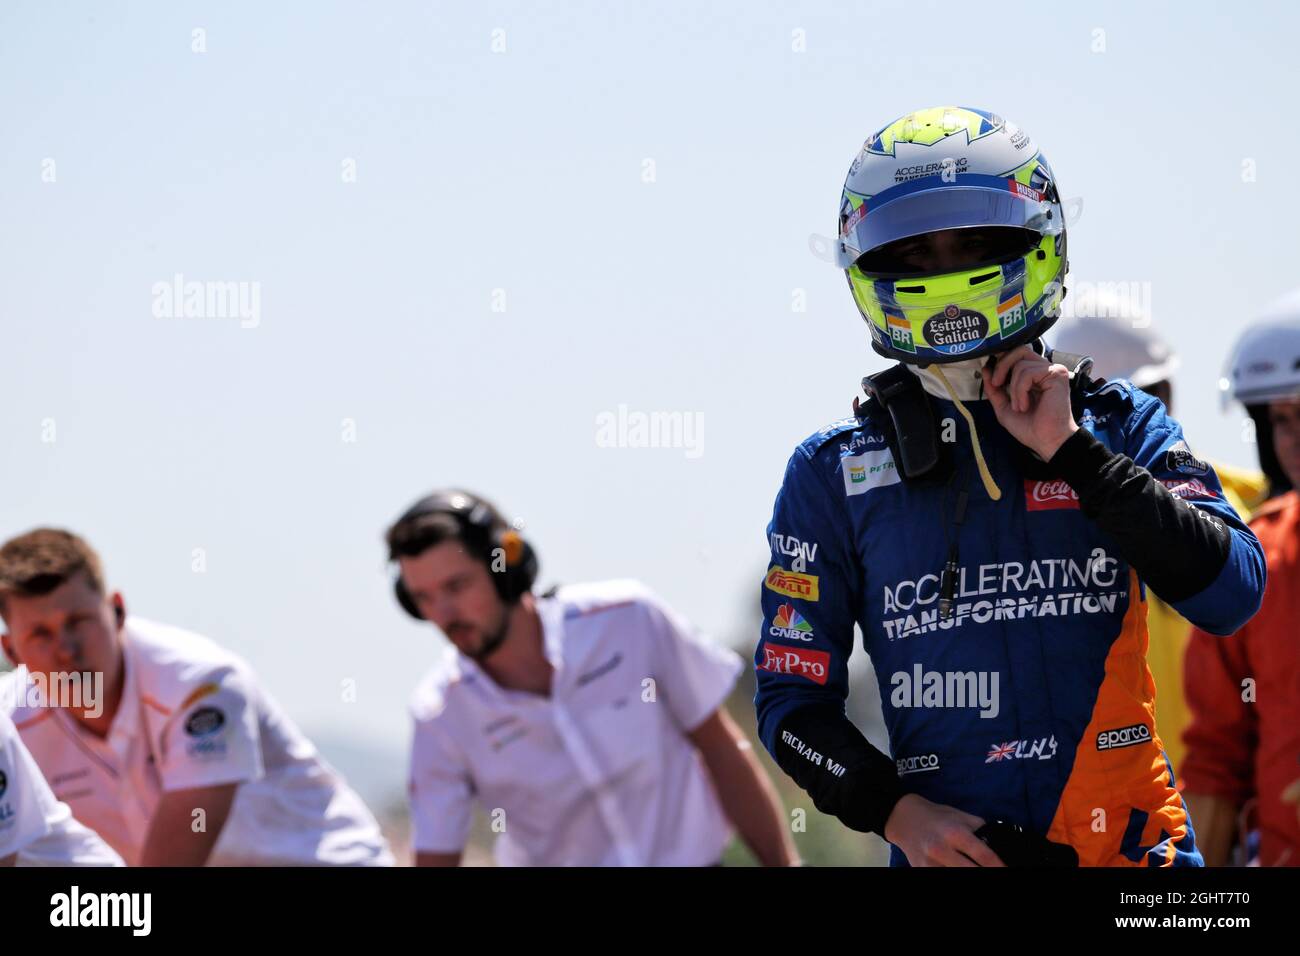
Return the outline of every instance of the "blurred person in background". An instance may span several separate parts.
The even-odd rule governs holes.
[[[107,590],[101,559],[85,540],[62,529],[38,528],[0,545],[0,616],[4,619],[3,651],[17,669],[1,678],[17,730],[59,798],[132,866],[267,865],[390,865],[393,859],[369,810],[260,686],[247,663],[205,637],[128,615],[123,594]],[[42,697],[40,690],[81,674],[94,679],[99,687],[95,704]]]
[[[538,596],[531,592],[539,569],[536,553],[489,502],[466,491],[439,491],[415,503],[386,531],[389,559],[398,563],[395,596],[407,614],[438,627],[455,648],[422,681],[412,700],[415,729],[410,770],[410,803],[417,866],[453,866],[461,863],[475,801],[490,814],[497,862],[502,865],[699,866],[719,864],[732,826],[762,865],[791,865],[797,862],[778,797],[749,742],[722,706],[743,666],[737,654],[697,637],[690,625],[640,583],[628,580],[572,585]]]
[[[1084,310],[1076,304],[1074,314],[1059,321],[1052,331],[1051,340],[1057,349],[1093,358],[1092,375],[1109,380],[1123,379],[1160,400],[1172,415],[1173,377],[1180,365],[1179,355],[1151,328],[1151,316],[1111,292],[1100,291]],[[1181,777],[1185,749],[1182,737],[1191,719],[1183,685],[1184,659],[1192,625],[1158,595],[1149,596],[1147,625],[1150,636],[1146,659],[1157,689],[1156,709],[1163,742],[1177,776]],[[1226,499],[1243,519],[1248,519],[1253,509],[1261,503],[1268,489],[1264,475],[1215,461],[1209,462],[1221,484]],[[1167,485],[1175,494],[1199,489],[1197,475],[1168,480]]]
[[[1238,342],[1222,385],[1227,397],[1244,405],[1254,424],[1261,467],[1269,480],[1270,499],[1256,510],[1251,526],[1264,548],[1268,564],[1268,582],[1260,613],[1226,639],[1193,630],[1186,657],[1186,689],[1191,715],[1183,773],[1185,795],[1196,823],[1207,865],[1253,862],[1263,866],[1300,866],[1300,515],[1300,499],[1294,489],[1300,480],[1300,295],[1298,291],[1274,304]]]
[[[69,807],[55,797],[39,768],[24,745],[9,717],[0,709],[0,866],[123,866],[123,861],[99,836],[74,819]]]

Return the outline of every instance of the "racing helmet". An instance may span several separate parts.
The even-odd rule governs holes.
[[[990,111],[960,107],[933,107],[902,116],[868,138],[850,168],[842,192],[836,253],[837,266],[844,269],[855,302],[870,330],[874,350],[886,357],[915,365],[944,364],[1000,352],[1040,337],[1058,317],[1067,269],[1065,219],[1058,188],[1047,161],[1026,132]],[[909,268],[897,253],[900,241],[941,230],[978,228],[994,240],[980,245],[986,257],[975,266],[955,272],[927,274]]]

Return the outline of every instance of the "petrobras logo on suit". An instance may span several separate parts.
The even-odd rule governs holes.
[[[863,494],[872,489],[900,483],[901,477],[898,472],[891,452],[888,447],[840,458],[846,496],[851,496]]]

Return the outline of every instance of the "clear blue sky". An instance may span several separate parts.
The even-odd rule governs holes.
[[[1295,85],[1295,7],[1193,4],[647,3],[23,3],[0,11],[0,295],[5,373],[0,388],[0,534],[54,522],[88,534],[135,611],[205,632],[247,656],[304,729],[399,755],[377,772],[402,780],[407,695],[442,639],[402,618],[391,601],[380,536],[386,522],[425,489],[454,482],[485,492],[522,520],[543,558],[543,582],[638,576],[719,639],[749,644],[767,520],[789,451],[803,436],[846,413],[863,374],[880,368],[840,273],[808,252],[808,235],[832,230],[844,173],[865,136],[908,109],[951,102],[996,110],[1031,132],[1084,212],[1069,234],[1073,280],[1149,282],[1155,324],[1183,354],[1175,401],[1198,453],[1251,465],[1239,410],[1220,414],[1214,386],[1231,341],[1260,306],[1300,282],[1292,227],[1300,212],[1292,171],[1300,140],[1288,100]],[[179,273],[190,280],[258,283],[261,320],[155,318],[151,289]],[[600,447],[595,421],[620,407],[703,416],[699,456],[677,449]],[[340,701],[344,679],[357,681],[357,703]],[[192,52],[193,29],[204,29],[207,53]],[[192,571],[193,549],[206,550],[206,573]],[[1242,182],[1242,160],[1255,160],[1256,182]]]

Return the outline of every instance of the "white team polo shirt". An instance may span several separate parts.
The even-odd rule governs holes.
[[[121,866],[124,862],[97,835],[76,821],[67,805],[57,800],[8,716],[0,711],[0,859],[17,853],[16,866]]]
[[[184,630],[130,617],[123,632],[125,671],[122,699],[106,739],[95,736],[59,709],[21,704],[12,712],[16,727],[58,798],[68,803],[77,818],[100,834],[130,865],[138,864],[154,811],[164,791],[240,783],[231,811],[210,857],[209,865],[390,865],[393,861],[374,818],[359,798],[262,689],[245,661],[209,640]],[[22,667],[8,678],[27,681]]]
[[[687,623],[635,580],[564,587],[554,598],[538,598],[545,653],[555,670],[550,697],[502,689],[473,660],[454,652],[424,678],[412,701],[415,720],[410,789],[414,849],[426,852],[457,852],[465,846],[475,800],[484,808],[498,833],[495,856],[501,865],[632,865],[699,866],[718,862],[731,832],[702,759],[686,735],[722,706],[743,665],[736,653],[697,637]]]

